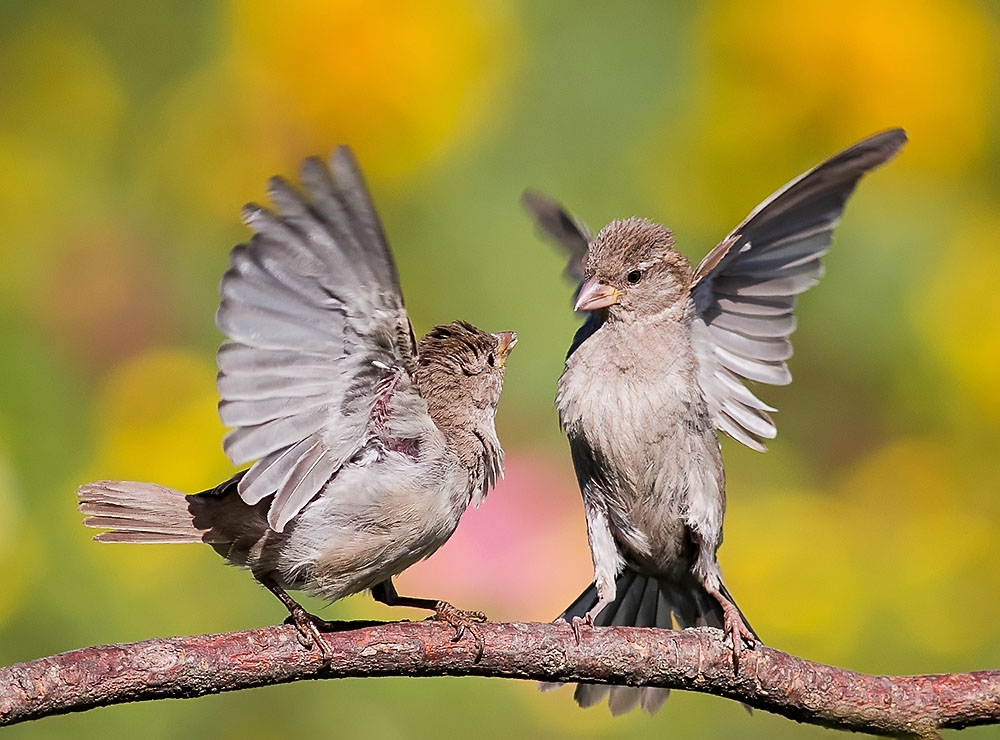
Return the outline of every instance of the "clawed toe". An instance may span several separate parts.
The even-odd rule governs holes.
[[[475,625],[487,621],[487,615],[481,611],[468,611],[459,609],[444,601],[439,601],[435,606],[435,614],[433,619],[447,623],[455,629],[455,634],[451,641],[456,642],[462,639],[468,631],[475,641],[477,650],[475,659],[477,663],[482,658],[485,648],[485,643],[481,630]]]
[[[734,672],[738,673],[741,654],[744,648],[744,642],[751,650],[756,644],[757,640],[755,635],[746,625],[738,611],[734,608],[724,610],[724,634],[731,640],[733,657]]]
[[[290,615],[283,620],[283,624],[296,627],[296,632],[297,640],[303,647],[312,648],[314,641],[311,630],[306,626],[299,623],[296,619]]]
[[[577,645],[581,643],[581,633],[583,627],[592,628],[594,625],[594,619],[591,613],[588,613],[582,617],[578,616],[573,616],[571,623]]]
[[[320,651],[325,665],[329,664],[332,657],[332,652],[320,633],[320,629],[330,629],[330,623],[312,615],[293,599],[289,596],[273,574],[257,575],[258,581],[274,594],[289,612],[289,616],[284,622],[292,624],[296,627],[300,644],[307,648],[315,647]]]
[[[296,627],[299,643],[304,647],[310,649],[314,647],[320,651],[324,664],[328,664],[332,657],[332,653],[321,633],[321,629],[329,629],[330,623],[312,615],[303,608],[290,614],[284,623],[290,623]]]
[[[708,584],[704,585],[710,595],[718,601],[723,613],[723,628],[724,636],[730,638],[732,649],[734,673],[739,674],[740,656],[745,644],[752,649],[759,640],[746,623],[741,613],[725,591]]]

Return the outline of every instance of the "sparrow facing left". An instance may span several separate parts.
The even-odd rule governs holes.
[[[893,158],[907,139],[899,128],[871,136],[801,175],[762,203],[694,268],[674,247],[673,234],[663,225],[635,218],[610,222],[595,238],[557,203],[530,191],[523,199],[542,231],[570,251],[570,273],[582,280],[574,308],[590,314],[574,338],[558,387],[557,404],[583,497],[596,581],[563,614],[577,632],[585,625],[624,625],[669,628],[707,625],[721,628],[731,638],[735,668],[743,645],[758,640],[723,583],[718,558],[725,505],[725,475],[717,432],[723,432],[757,451],[777,432],[766,405],[743,384],[746,380],[782,385],[792,380],[785,362],[790,356],[796,296],[816,283],[847,199],[863,174]],[[608,705],[616,715],[640,703],[647,712],[656,712],[668,695],[663,689],[612,687]],[[574,696],[581,707],[597,704],[610,689],[604,685],[578,685]]]

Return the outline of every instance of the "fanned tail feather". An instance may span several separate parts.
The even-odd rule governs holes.
[[[594,621],[595,626],[629,626],[671,629],[706,626],[722,628],[724,616],[721,607],[693,577],[680,584],[643,575],[627,567],[618,577],[616,585],[617,596],[615,601],[598,614]],[[581,683],[575,689],[574,698],[581,707],[590,707],[600,703],[606,695],[612,715],[624,714],[638,706],[651,715],[657,712],[669,696],[670,689],[651,687],[610,686],[603,684]],[[567,609],[560,618],[571,622],[574,617],[582,617],[599,602],[596,586],[592,584]],[[540,689],[546,691],[559,687],[559,683],[542,683]],[[732,600],[723,586],[722,593]]]
[[[95,540],[101,542],[162,543],[208,542],[206,530],[194,526],[197,503],[180,491],[152,483],[120,481],[99,481],[81,486],[78,490],[78,510],[88,516],[83,522],[86,526],[112,530],[94,535]]]

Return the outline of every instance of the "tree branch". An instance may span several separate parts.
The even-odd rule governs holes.
[[[729,698],[802,722],[883,735],[905,735],[934,738],[940,729],[1000,722],[1000,671],[901,677],[873,676],[814,663],[762,646],[742,654],[739,673],[734,673],[731,652],[715,628],[674,631],[619,627],[586,629],[578,645],[568,624],[487,623],[480,626],[487,648],[477,663],[475,643],[470,637],[454,643],[452,627],[432,622],[344,623],[342,630],[324,634],[333,656],[325,667],[317,650],[302,648],[292,625],[223,634],[155,639],[142,642],[85,648],[0,669],[0,725],[108,705],[164,698],[183,698],[309,679],[355,677],[468,675],[539,680],[639,684],[699,691]]]

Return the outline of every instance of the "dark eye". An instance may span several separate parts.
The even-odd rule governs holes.
[[[490,353],[492,354],[488,355],[487,362],[490,367],[494,367],[495,365],[495,358],[494,354]]]
[[[632,270],[626,277],[627,282],[632,285],[637,284],[640,280],[642,276],[642,272],[639,270]]]

